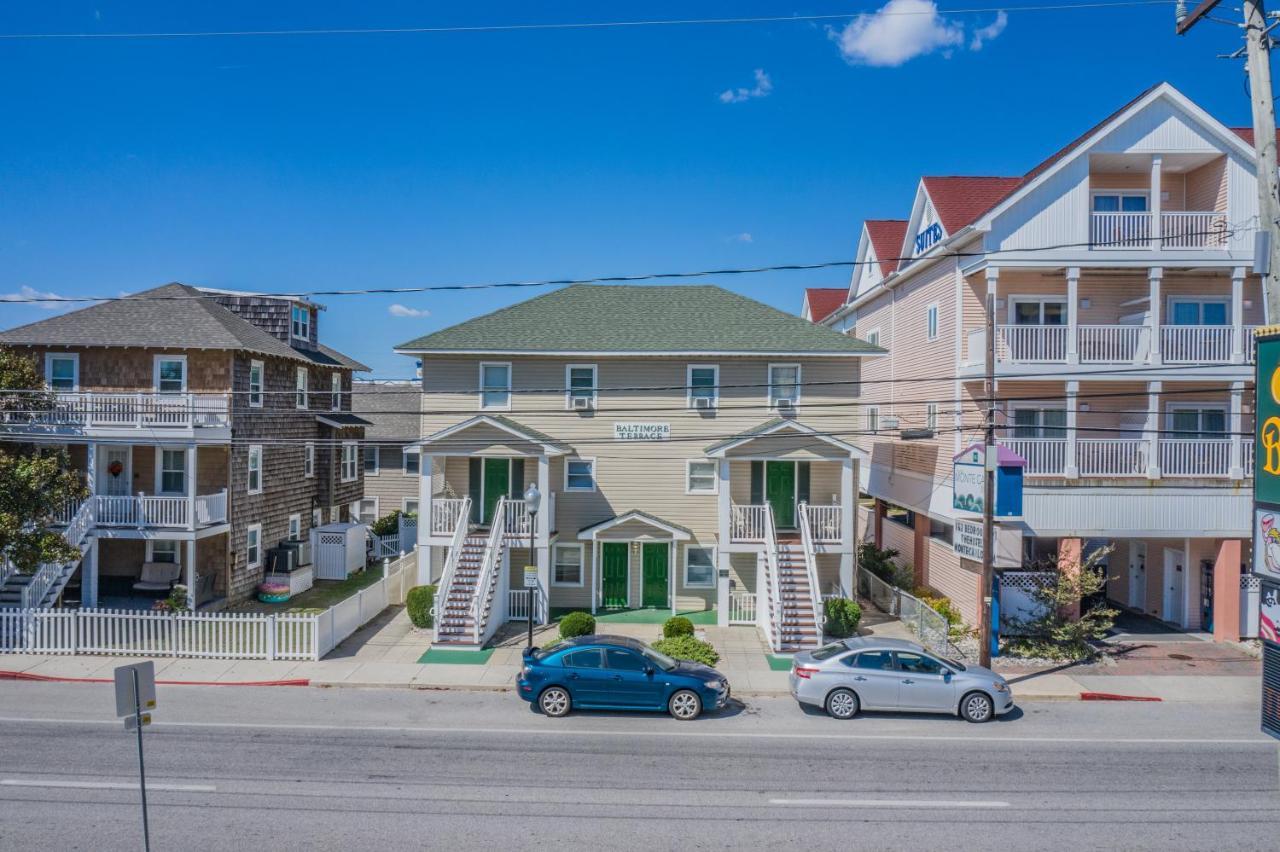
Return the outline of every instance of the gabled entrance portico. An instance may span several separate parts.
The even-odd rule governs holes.
[[[688,529],[644,512],[633,510],[585,528],[578,535],[578,540],[591,543],[593,572],[592,611],[635,608],[670,609],[672,614],[676,613],[675,566],[677,544],[692,541],[692,535]]]

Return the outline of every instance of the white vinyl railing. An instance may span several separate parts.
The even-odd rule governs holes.
[[[1246,363],[1256,363],[1255,335],[1258,326],[1244,326],[1241,330],[1242,339],[1241,346],[1243,356]]]
[[[1090,218],[1090,242],[1093,248],[1151,248],[1151,212],[1092,212]]]
[[[1150,330],[1148,326],[1138,325],[1082,325],[1077,327],[1077,350],[1080,363],[1106,363],[1127,364],[1147,361],[1150,349]]]
[[[527,589],[522,588],[518,589],[507,589],[507,620],[527,621],[529,609],[528,601],[529,597]],[[546,602],[541,590],[535,590],[534,601],[536,621],[545,622]]]
[[[433,623],[435,627],[435,641],[439,641],[444,602],[448,600],[451,586],[465,537],[469,527],[470,497],[465,497],[460,502],[459,511],[456,516],[451,543],[448,549],[445,562],[437,589],[433,611]]]
[[[1022,457],[1027,462],[1023,473],[1028,476],[1060,476],[1064,473],[1067,440],[1063,439],[1039,438],[1000,438],[999,443]]]
[[[525,500],[504,499],[504,510],[502,514],[505,534],[514,536],[527,537],[533,534],[532,517],[528,511],[528,507]]]
[[[757,619],[757,597],[755,593],[745,592],[731,592],[729,598],[729,624],[755,624]]]
[[[1232,441],[1228,439],[1161,439],[1159,445],[1161,476],[1199,476],[1214,477],[1225,476],[1229,474]]]
[[[482,644],[486,638],[487,628],[491,625],[496,627],[496,619],[488,618],[493,592],[493,588],[498,576],[498,567],[503,548],[504,530],[502,524],[494,523],[491,527],[483,554],[479,573],[475,587],[470,609],[472,618],[473,638],[477,645]],[[502,495],[494,508],[495,517],[505,518],[507,498]]]
[[[1145,476],[1149,466],[1149,454],[1150,442],[1144,439],[1105,439],[1078,439],[1076,450],[1077,465],[1081,476]]]
[[[401,539],[399,533],[393,533],[381,536],[375,535],[371,536],[373,548],[372,549],[374,557],[379,559],[395,557],[400,554]]]
[[[1161,330],[1161,356],[1166,363],[1185,363],[1230,362],[1232,354],[1233,326],[1162,325]]]
[[[460,516],[465,517],[469,507],[470,498],[434,498],[431,503],[430,533],[434,535],[448,535],[453,533],[456,528]]]
[[[763,524],[764,542],[763,555],[769,599],[767,636],[772,650],[781,649],[782,605],[776,533],[771,503],[765,504]]]
[[[90,498],[94,505],[94,524],[105,526],[123,526],[191,528],[189,508],[192,504],[186,496],[163,496],[139,494],[118,496],[110,495],[96,495]],[[216,494],[196,496],[194,503],[195,509],[195,527],[227,522],[227,494],[224,490]]]
[[[1242,450],[1242,463],[1244,475],[1251,478],[1254,474],[1255,452],[1255,446],[1253,441],[1249,439],[1244,439],[1241,444]]]
[[[95,501],[87,499],[77,506],[75,510],[65,522],[66,526],[63,532],[64,539],[73,547],[79,547],[94,524]]]
[[[203,526],[218,523],[223,523],[227,521],[227,492],[225,489],[217,493],[209,495],[197,495],[195,499],[196,526]]]
[[[1030,363],[1054,363],[1065,362],[1067,353],[1067,326],[1002,324],[997,326],[996,347],[997,360]]]
[[[1228,244],[1228,226],[1226,214],[1210,211],[1173,211],[1161,213],[1161,236],[1160,243],[1163,248],[1226,249]]]
[[[165,393],[143,392],[116,393],[97,392],[55,393],[53,406],[46,410],[10,414],[5,417],[6,422],[52,427],[113,428],[147,429],[228,427],[230,423],[229,397],[224,394]]]
[[[768,512],[767,504],[762,505],[748,504],[735,504],[731,506],[730,525],[730,536],[732,541],[741,542],[761,542],[765,540],[766,516]]]
[[[811,521],[809,515],[809,506],[801,501],[797,508],[801,540],[815,628],[820,641],[824,622],[822,610],[823,609],[816,569],[816,555],[812,533]]]
[[[842,507],[838,505],[815,505],[811,504],[807,506],[808,524],[813,541],[817,543],[831,543],[841,541],[842,519]]]
[[[19,598],[19,608],[24,609],[32,609],[40,606],[50,589],[61,576],[64,569],[64,565],[53,563],[45,563],[40,566],[29,582],[21,588]]]

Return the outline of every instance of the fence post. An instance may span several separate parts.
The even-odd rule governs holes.
[[[70,632],[71,652],[73,655],[78,654],[79,648],[79,622],[80,614],[78,609],[71,612],[71,627]]]
[[[277,616],[275,613],[270,613],[266,625],[267,632],[266,643],[266,659],[273,662],[276,658]]]

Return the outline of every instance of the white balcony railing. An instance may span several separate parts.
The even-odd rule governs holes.
[[[733,504],[731,508],[730,527],[730,537],[733,542],[761,542],[765,540],[765,531],[767,520],[766,515],[768,508],[767,504],[762,505],[744,504]]]
[[[1105,363],[1122,364],[1143,363],[1148,359],[1150,351],[1150,328],[1143,325],[1082,325],[1077,327],[1077,350],[1080,363]]]
[[[1096,248],[1140,248],[1145,249],[1151,247],[1151,212],[1092,212],[1090,218],[1090,244]]]
[[[1149,465],[1148,461],[1150,442],[1144,439],[1079,439],[1076,448],[1076,458],[1079,474],[1084,477],[1095,476],[1122,477],[1146,475]]]
[[[1067,440],[1050,438],[1000,438],[1000,444],[1010,449],[1025,460],[1024,474],[1028,476],[1062,476],[1065,469]]]
[[[1232,358],[1233,327],[1225,325],[1217,326],[1193,325],[1162,325],[1161,330],[1161,356],[1166,363],[1229,363]]]
[[[138,392],[131,393],[78,392],[56,394],[53,407],[47,410],[7,415],[6,421],[11,424],[50,427],[141,429],[188,429],[230,426],[229,397],[223,394],[161,393]]]
[[[452,535],[455,531],[458,523],[459,515],[469,501],[464,498],[434,498],[431,503],[430,531],[432,535]]]
[[[1221,477],[1229,474],[1232,441],[1228,439],[1198,439],[1162,439],[1159,443],[1159,448],[1161,475],[1167,477]]]
[[[533,534],[532,518],[529,513],[526,501],[522,500],[512,500],[508,499],[503,502],[503,525],[505,534],[516,536],[527,537]]]
[[[1226,214],[1209,211],[1173,211],[1161,213],[1161,246],[1166,249],[1226,249],[1228,241],[1228,231]]]
[[[1201,325],[1162,325],[1158,337],[1161,358],[1168,364],[1198,363],[1231,363],[1238,360],[1253,364],[1255,326]],[[1082,364],[1145,364],[1151,361],[1153,347],[1150,325],[1112,324],[1108,325],[1080,325],[1076,327],[1076,360]],[[1070,359],[1067,345],[1071,331],[1070,326],[1000,325],[997,329],[996,357],[999,363],[1046,364],[1067,363]],[[980,329],[968,332],[965,365],[980,366],[985,362],[985,333]]]
[[[189,528],[227,522],[227,494],[223,491],[213,495],[198,495],[195,499],[195,524],[191,522],[190,508],[193,502],[185,496],[145,495],[97,495],[91,498],[95,501],[94,522],[101,526],[113,526]]]
[[[1060,363],[1066,361],[1067,351],[1067,326],[1033,325],[998,325],[997,329],[996,344],[996,358],[1001,361],[1013,361],[1027,363]]]
[[[837,505],[807,505],[807,516],[812,540],[816,543],[826,543],[839,542],[841,538],[842,506]]]

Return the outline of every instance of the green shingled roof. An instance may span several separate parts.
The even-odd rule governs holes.
[[[403,343],[395,349],[407,353],[430,352],[520,353],[545,352],[582,353],[697,353],[806,354],[846,356],[883,353],[880,348],[715,286],[573,285]]]

